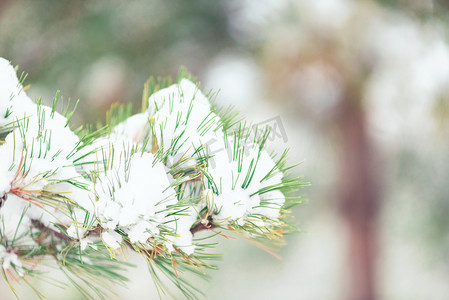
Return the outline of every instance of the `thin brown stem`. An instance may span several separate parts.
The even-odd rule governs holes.
[[[41,222],[38,220],[34,219],[32,220],[31,221],[33,226],[38,229],[44,232],[61,240],[69,242],[75,241],[67,235],[61,232],[59,232],[46,226]]]

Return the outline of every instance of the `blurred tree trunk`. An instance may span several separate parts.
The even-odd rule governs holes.
[[[366,119],[361,102],[347,95],[346,101],[341,101],[338,113],[337,124],[341,140],[340,146],[341,152],[340,167],[338,183],[339,190],[339,204],[343,218],[349,232],[349,249],[348,266],[351,278],[351,284],[348,299],[353,300],[371,300],[376,299],[375,286],[375,270],[376,254],[378,205],[380,200],[377,171],[376,157],[366,127]]]

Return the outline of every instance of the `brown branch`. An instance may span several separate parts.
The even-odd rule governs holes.
[[[84,237],[85,238],[90,236],[99,237],[101,232],[102,228],[99,224],[96,228],[87,232]]]
[[[39,220],[33,219],[31,221],[33,226],[37,229],[42,231],[41,237],[38,239],[42,241],[48,236],[51,236],[67,242],[76,242],[80,240],[69,237],[67,234],[57,231],[46,226]],[[136,250],[130,241],[124,238],[124,242],[128,247],[137,252],[140,252],[144,255],[150,259],[152,259],[159,256],[160,250],[157,246],[155,249],[141,249],[141,251]],[[200,222],[191,228],[190,231],[193,235],[194,234],[203,230],[211,230],[218,227],[212,223],[211,224],[212,218],[210,217],[207,218],[207,223]],[[101,226],[98,226],[94,229],[89,231],[85,234],[84,238],[90,236],[100,236],[102,228]]]
[[[44,232],[61,240],[63,240],[69,242],[76,241],[67,235],[65,233],[59,232],[50,228],[46,226],[41,222],[38,220],[34,219],[30,221],[32,222],[32,224],[35,228],[40,230]]]
[[[126,239],[124,239],[124,244],[125,244],[130,248],[136,252],[138,252],[144,255],[149,259],[153,259],[158,256],[162,252],[160,248],[157,246],[153,249],[144,249],[136,250],[130,241]],[[203,230],[210,230],[216,228],[216,225],[215,225],[209,222],[212,220],[209,216],[207,224],[200,222],[190,229],[190,232],[193,234]],[[102,227],[98,227],[98,228],[94,230],[95,232],[96,230]],[[99,235],[99,230],[98,233]]]
[[[201,222],[199,223],[190,229],[190,231],[193,235],[194,234],[200,231],[208,229],[206,230],[208,230],[216,228],[216,224],[215,226],[214,224],[209,222],[205,224]]]
[[[75,239],[70,237],[66,234],[62,232],[57,231],[46,226],[41,222],[38,220],[35,219],[31,220],[33,226],[37,229],[43,231],[43,234],[50,235],[67,242],[79,242],[79,239]],[[83,238],[85,238],[91,236],[97,237],[101,235],[100,234],[102,227],[98,226],[94,229],[89,231],[85,234]],[[63,225],[57,225],[58,227]]]

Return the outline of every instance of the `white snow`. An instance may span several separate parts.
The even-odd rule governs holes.
[[[28,97],[24,91],[22,86],[17,77],[16,72],[10,62],[0,56],[0,126],[7,125],[12,122],[15,117],[21,117],[23,113],[32,108],[34,104]]]
[[[264,149],[259,152],[259,145],[255,144],[251,145],[240,144],[240,148],[244,151],[242,156],[240,168],[238,162],[229,151],[234,148],[234,143],[237,143],[237,139],[226,141],[228,151],[224,150],[218,152],[212,157],[208,168],[208,172],[213,180],[206,179],[206,184],[210,189],[205,191],[208,199],[209,205],[213,205],[215,209],[215,213],[214,220],[219,223],[228,224],[235,220],[240,225],[244,225],[250,216],[254,219],[258,214],[270,218],[275,218],[279,216],[279,211],[285,200],[284,194],[276,190],[266,193],[259,193],[262,188],[281,184],[283,175],[279,170],[274,171],[271,176],[265,178],[275,166],[274,161]],[[244,186],[247,176],[252,176],[252,179],[248,185]],[[255,170],[250,169],[251,163],[256,164]]]
[[[184,157],[193,157],[195,150],[215,139],[216,135],[215,131],[221,129],[221,122],[219,118],[211,109],[209,101],[194,84],[184,78],[180,83],[161,90],[149,97],[149,108],[150,116],[154,124],[154,128],[158,146],[165,151],[171,150],[172,154],[169,164],[174,164]],[[195,160],[193,159],[187,163],[194,166]]]
[[[98,200],[96,208],[101,225],[108,230],[120,229],[127,234],[131,242],[145,244],[151,236],[158,239],[161,227],[167,222],[173,223],[173,217],[166,216],[171,212],[170,206],[175,205],[177,201],[175,191],[170,185],[172,179],[167,173],[163,164],[156,161],[151,153],[137,153],[131,156],[122,156],[119,160],[114,162],[114,167],[105,173],[100,175],[96,188],[98,195]],[[176,233],[181,237],[191,232],[185,230],[186,226],[179,226],[184,231]],[[192,222],[188,226],[190,230]],[[175,245],[178,240],[174,240]]]
[[[121,247],[120,246],[122,242],[122,236],[116,232],[114,231],[103,231],[102,234],[102,238],[104,243],[109,247],[113,249],[117,249]]]
[[[0,245],[0,259],[1,259],[3,263],[2,264],[4,270],[8,270],[11,269],[11,266],[14,265],[16,271],[21,277],[24,275],[23,270],[22,264],[17,255],[16,254],[9,251],[7,251],[3,245]]]

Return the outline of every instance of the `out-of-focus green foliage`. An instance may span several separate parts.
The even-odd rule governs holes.
[[[233,43],[227,31],[227,21],[223,1],[194,0],[190,1],[117,1],[59,1],[55,0],[35,1],[24,0],[7,2],[0,18],[0,55],[20,64],[21,69],[26,69],[29,74],[29,81],[36,85],[56,87],[61,90],[63,95],[93,101],[79,85],[91,71],[91,66],[104,57],[109,57],[118,64],[124,83],[122,99],[113,100],[140,100],[141,87],[149,75],[176,75],[180,65],[184,65],[194,73],[198,74],[203,68],[208,59],[218,51]],[[80,110],[87,110],[82,103]]]

